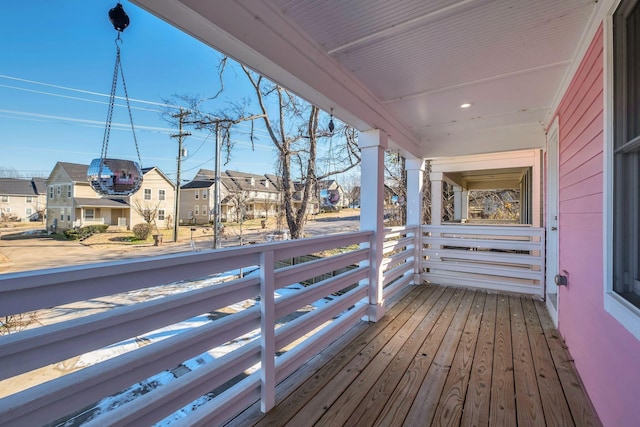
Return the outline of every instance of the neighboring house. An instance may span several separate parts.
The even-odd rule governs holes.
[[[275,175],[271,174],[260,175],[228,170],[220,173],[220,215],[221,221],[238,221],[242,215],[245,219],[264,218],[277,215],[283,204],[282,180]],[[204,169],[200,169],[192,181],[181,187],[180,196],[180,214],[179,218],[181,223],[202,224],[213,221],[214,202],[215,171]],[[325,201],[328,207],[330,196],[338,200],[331,205],[340,207],[347,206],[349,202],[343,190],[335,180],[326,180],[319,182],[318,186],[321,192],[326,190]],[[303,193],[303,186],[299,183],[294,183],[293,200],[294,207],[299,206]],[[320,208],[317,197],[317,190],[313,190],[308,208],[308,213],[317,213]]]
[[[225,174],[233,181],[236,186],[236,200],[231,200],[236,204],[236,209],[243,213],[245,219],[261,218],[265,218],[276,215],[282,200],[279,189],[267,176],[234,171],[226,171]]]
[[[215,199],[215,171],[204,169],[200,169],[195,176],[192,181],[182,186],[180,192],[180,202],[179,219],[181,224],[189,223],[194,224],[203,224],[213,222]],[[236,192],[237,188],[234,182],[223,171],[220,178],[220,209],[221,221],[229,221],[230,211],[233,211],[233,204],[230,200]]]
[[[103,197],[92,189],[87,179],[87,165],[63,162],[58,162],[54,167],[46,182],[47,194],[46,204],[47,214],[47,230],[58,231],[95,224],[103,224],[129,228],[133,225],[144,222],[143,216],[137,211],[147,209],[157,209],[156,223],[159,227],[163,226],[165,221],[172,221],[175,204],[175,188],[173,183],[158,169],[154,167],[143,169],[143,182],[139,191],[128,197]]]
[[[148,209],[156,210],[156,223],[157,227],[171,228],[176,217],[175,212],[175,184],[157,167],[142,168],[143,176],[143,181],[140,190],[128,198],[131,210],[127,225],[130,226],[145,222],[140,212],[141,210]]]
[[[14,220],[18,221],[41,220],[44,216],[46,201],[46,191],[43,178],[22,179],[16,178],[0,178],[0,220]]]

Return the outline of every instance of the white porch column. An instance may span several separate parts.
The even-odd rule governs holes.
[[[462,187],[458,186],[459,185],[455,185],[453,186],[454,196],[454,220],[459,222],[462,218]]]
[[[442,221],[442,188],[443,172],[433,172],[429,175],[431,183],[431,225],[441,225]]]
[[[414,242],[414,275],[413,284],[418,284],[422,283],[421,276],[421,266],[422,232],[420,228],[422,224],[423,210],[423,179],[425,164],[423,159],[414,158],[406,159],[405,166],[407,174],[407,217],[407,226],[417,226]]]
[[[469,191],[464,189],[461,193],[461,218],[464,222],[465,221],[469,218]]]
[[[412,158],[410,159],[406,159],[405,166],[407,174],[407,225],[422,225],[422,219],[423,185],[424,159]]]
[[[374,234],[370,248],[371,252],[369,264],[370,268],[370,274],[368,279],[369,289],[369,310],[366,316],[367,321],[377,321],[384,315],[383,280],[381,264],[383,257],[384,225],[384,152],[388,145],[387,136],[378,129],[359,133],[359,146],[361,150],[361,175],[360,230],[372,230]]]

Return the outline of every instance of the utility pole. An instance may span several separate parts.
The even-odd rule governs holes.
[[[184,138],[192,134],[189,132],[183,132],[183,125],[184,119],[189,113],[181,108],[178,114],[172,116],[179,119],[179,133],[177,134],[170,135],[170,137],[178,139],[177,173],[176,181],[175,200],[175,207],[174,230],[173,236],[174,242],[178,242],[179,218],[180,197],[181,167],[181,160],[184,155],[182,143]]]
[[[220,135],[219,129],[220,123],[216,121],[215,126],[215,172],[214,195],[214,234],[213,249],[217,249],[220,245],[220,139],[219,141]]]

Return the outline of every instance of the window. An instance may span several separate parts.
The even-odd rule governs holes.
[[[151,200],[152,198],[152,194],[151,189],[147,188],[145,188],[144,191],[144,200]]]
[[[613,178],[613,239],[613,291],[640,308],[640,253],[639,249],[640,233],[640,196],[638,189],[640,182],[640,123],[636,118],[640,113],[640,41],[636,34],[640,29],[640,6],[634,1],[623,1],[614,15],[614,132],[612,159],[614,171]]]
[[[206,216],[208,212],[208,209],[206,205],[202,205],[201,208],[202,215]]]
[[[640,220],[638,213],[640,206],[640,193],[638,189],[640,182],[640,123],[636,118],[640,112],[640,5],[637,0],[622,0],[614,13],[611,26],[606,25],[612,36],[610,44],[605,45],[605,49],[612,49],[611,53],[605,50],[604,58],[612,58],[605,90],[613,92],[605,95],[605,99],[610,100],[605,106],[612,110],[607,121],[607,137],[605,175],[607,181],[605,198],[606,202],[605,221],[608,225],[605,235],[607,252],[604,307],[610,314],[638,339],[640,339]]]
[[[197,189],[194,193],[196,201],[199,197],[199,194]]]
[[[84,212],[84,218],[88,220],[90,219],[94,219],[95,213],[93,208],[86,208]]]
[[[197,205],[195,205],[194,210],[194,216],[198,216],[199,214],[199,206]]]
[[[9,196],[5,195],[1,195],[3,196],[0,196],[0,202],[4,203],[8,203],[9,199]]]
[[[162,201],[166,199],[166,191],[163,189],[159,189],[158,192],[158,199]]]
[[[165,219],[165,210],[161,209],[159,209],[158,212],[158,220],[160,221],[164,221]],[[165,190],[160,190],[163,191]]]
[[[49,198],[52,199],[54,198],[54,187],[49,187]]]
[[[30,208],[26,208],[25,213],[27,217],[30,217],[33,213],[32,209]]]
[[[25,202],[28,204],[32,204],[33,200],[32,202],[32,198],[31,196],[27,196]]]
[[[202,190],[202,199],[207,199],[207,194],[208,190]]]
[[[61,194],[61,187],[59,184],[56,188],[56,192],[59,197]]]
[[[68,184],[70,185],[67,185],[67,197],[71,197],[72,191],[72,185]]]

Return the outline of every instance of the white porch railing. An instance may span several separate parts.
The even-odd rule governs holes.
[[[197,410],[183,412],[174,425],[217,425],[260,399],[264,410],[274,406],[276,385],[361,319],[367,312],[372,232],[357,232],[292,241],[278,242],[212,251],[169,255],[139,259],[0,275],[0,316],[50,308],[178,282],[198,280],[234,270],[254,271],[243,278],[214,282],[199,288],[113,308],[109,310],[0,337],[0,391],[3,380],[124,342],[132,342],[206,313],[216,312],[232,305],[256,299],[255,305],[161,339],[154,339],[130,351],[0,399],[0,426],[40,425],[81,413],[93,425],[150,425],[190,405],[198,406]],[[384,250],[391,255],[385,259],[385,298],[410,283],[413,277],[417,235],[414,228],[390,230]],[[147,386],[142,397],[123,404],[102,417],[90,418],[96,403],[144,382]],[[275,270],[277,260],[337,249],[340,254]],[[309,286],[276,297],[276,292],[290,285],[346,267],[345,271]],[[211,361],[188,370],[186,362],[214,349],[223,349],[231,340],[242,344],[227,352],[219,352]],[[164,372],[174,372],[182,366],[182,374],[156,387],[145,380]],[[323,298],[329,302],[310,310],[310,305]],[[149,294],[159,293],[161,288],[151,288]]]
[[[422,279],[439,284],[476,287],[501,291],[516,292],[544,296],[545,252],[544,229],[525,226],[488,226],[459,224],[461,225],[423,226]]]
[[[384,298],[389,299],[406,286],[411,283],[420,283],[420,278],[415,274],[419,272],[419,265],[415,261],[420,259],[418,251],[420,247],[420,234],[416,231],[420,230],[418,226],[399,226],[385,229],[385,238],[383,250],[383,254],[384,258],[382,264],[383,278]]]

